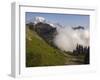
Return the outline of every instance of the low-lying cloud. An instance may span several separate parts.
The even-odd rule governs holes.
[[[89,36],[90,38],[89,34],[89,30],[87,29],[82,30],[82,29],[73,30],[71,27],[57,27],[57,34],[54,39],[54,43],[60,50],[65,51],[74,51],[72,50],[76,49],[77,44],[83,45],[84,47],[89,46]]]

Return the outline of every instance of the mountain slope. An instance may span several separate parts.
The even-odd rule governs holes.
[[[45,41],[51,45],[52,44],[53,46],[53,40],[55,36],[57,33],[57,32],[56,28],[55,28],[50,25],[46,23],[39,23],[35,25],[34,26],[35,29],[34,29],[38,34],[38,35],[44,39]]]
[[[66,62],[66,56],[64,55],[58,50],[52,47],[47,43],[40,37],[38,35],[35,31],[29,29],[27,25],[26,32],[26,67],[42,66],[49,66],[60,65],[64,65]]]

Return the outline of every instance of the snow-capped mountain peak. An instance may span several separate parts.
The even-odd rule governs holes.
[[[46,23],[44,22],[46,21],[44,17],[40,17],[38,16],[34,18],[34,24],[36,24],[40,22]]]
[[[58,23],[54,23],[47,20],[43,17],[39,16],[36,16],[34,19],[34,24],[41,23],[39,22],[49,24],[51,26],[55,28],[60,27],[61,27],[63,26]]]

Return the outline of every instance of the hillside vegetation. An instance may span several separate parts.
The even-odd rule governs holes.
[[[65,64],[66,60],[66,56],[64,55],[58,50],[54,48],[47,43],[40,37],[38,35],[35,31],[31,30],[27,27],[26,30],[26,65],[27,67],[42,66],[50,66],[54,65],[52,66],[57,65],[61,65]]]

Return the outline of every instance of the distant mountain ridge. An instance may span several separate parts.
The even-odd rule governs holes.
[[[52,27],[50,24],[39,22],[41,23],[36,23],[38,24],[34,25],[34,29],[38,34],[38,35],[44,39],[45,41],[51,45],[53,45],[53,40],[54,38],[57,33],[57,32],[56,28]]]

